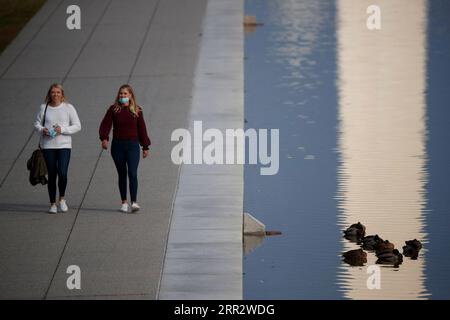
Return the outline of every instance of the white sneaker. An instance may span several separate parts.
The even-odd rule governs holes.
[[[129,212],[128,211],[128,203],[123,203],[120,210],[121,211],[125,213]]]
[[[48,211],[48,213],[55,214],[57,213],[57,208],[56,204],[53,204]]]
[[[64,200],[60,200],[59,204],[60,206],[60,208],[62,212],[66,212],[68,211],[68,207],[66,201]]]
[[[140,210],[140,207],[137,202],[133,202],[131,208],[132,206],[132,212],[136,212]]]

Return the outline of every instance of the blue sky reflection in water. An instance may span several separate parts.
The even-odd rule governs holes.
[[[447,144],[450,138],[449,91],[444,88],[450,81],[449,59],[450,55],[450,12],[449,1],[378,1],[382,11],[382,31],[369,31],[366,27],[366,9],[372,2],[359,0],[323,1],[265,1],[247,0],[245,10],[247,15],[254,15],[265,25],[246,35],[245,48],[245,110],[248,128],[280,128],[280,170],[277,176],[260,176],[257,167],[247,165],[245,169],[244,209],[264,222],[269,229],[282,230],[283,236],[267,238],[262,245],[244,258],[244,298],[249,299],[361,299],[365,298],[384,299],[450,298],[450,281],[445,273],[450,270],[449,155]],[[377,233],[400,248],[407,239],[420,238],[426,247],[416,261],[406,258],[400,268],[381,266],[381,290],[369,290],[366,285],[368,266],[375,263],[375,255],[369,252],[366,266],[351,267],[341,261],[341,253],[359,247],[341,238],[341,229],[357,220],[366,224],[369,234]]]
[[[339,298],[335,278],[340,259],[337,254],[341,247],[337,223],[336,190],[337,156],[336,152],[337,98],[335,84],[336,74],[334,20],[335,5],[329,1],[246,1],[246,14],[255,15],[264,25],[246,36],[245,53],[247,59],[245,63],[245,111],[248,128],[280,128],[280,170],[276,176],[260,176],[257,167],[249,165],[245,166],[244,209],[266,224],[268,229],[281,230],[284,235],[266,239],[262,246],[244,258],[244,297],[249,299],[308,298]]]

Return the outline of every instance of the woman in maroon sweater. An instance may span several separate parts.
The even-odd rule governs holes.
[[[117,170],[119,178],[119,187],[122,203],[121,212],[128,212],[127,191],[127,172],[130,182],[131,212],[139,211],[140,207],[137,202],[137,190],[138,186],[137,173],[140,155],[139,143],[142,147],[143,151],[143,159],[149,155],[149,147],[151,143],[147,133],[142,108],[136,104],[135,96],[130,85],[122,85],[119,89],[114,105],[110,106],[105,115],[100,125],[99,134],[103,149],[107,149],[111,127],[113,127],[113,139],[111,147],[111,154]]]

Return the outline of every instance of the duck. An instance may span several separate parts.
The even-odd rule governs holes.
[[[362,242],[362,248],[365,250],[375,250],[377,245],[383,242],[383,239],[376,234],[377,235],[372,235],[366,236],[361,240]]]
[[[385,253],[392,253],[395,247],[393,243],[389,242],[389,240],[385,240],[376,244],[375,248],[376,254],[377,257]]]
[[[391,265],[398,266],[403,262],[403,255],[396,249],[395,249],[391,251],[393,252],[386,252],[382,254],[378,255],[377,254],[378,260],[377,259],[376,264],[387,264]]]
[[[344,258],[344,260],[342,260],[352,266],[363,266],[366,262],[367,264],[367,253],[365,252],[361,249],[357,249],[355,250],[351,250],[343,253],[342,255]]]
[[[407,257],[409,257],[414,260],[418,258],[418,256],[419,252],[422,247],[422,243],[419,240],[415,239],[413,240],[409,240],[405,241],[405,243],[406,245],[402,247],[403,249],[403,254]]]
[[[352,224],[350,227],[343,231],[344,233],[344,237],[349,240],[353,241],[357,241],[364,237],[366,228],[364,225],[359,222],[355,224]]]

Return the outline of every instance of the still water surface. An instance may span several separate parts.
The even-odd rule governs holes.
[[[450,106],[450,2],[443,0],[389,0],[377,1],[382,13],[381,30],[371,31],[366,28],[366,8],[373,2],[364,0],[311,1],[299,0],[257,1],[246,0],[245,13],[254,16],[265,25],[247,32],[245,42],[245,111],[248,128],[280,128],[280,170],[276,176],[261,176],[257,167],[249,165],[245,167],[244,209],[266,224],[268,229],[281,230],[284,235],[270,238],[244,258],[244,298],[250,299],[450,299],[450,197]],[[341,254],[359,246],[342,238],[342,229],[359,221],[366,225],[368,234],[378,234],[401,248],[405,240],[418,238],[425,245],[416,261],[406,257],[399,268],[381,266],[381,289],[367,289],[368,266],[375,264],[376,256],[369,252],[364,267],[352,267],[342,261]]]

